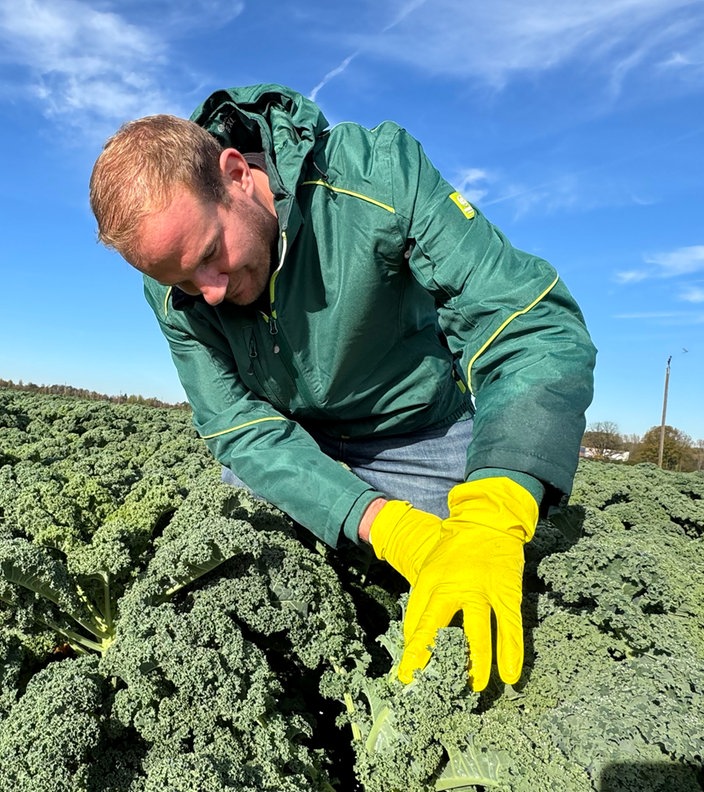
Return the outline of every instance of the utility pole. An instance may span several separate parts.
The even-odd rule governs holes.
[[[662,414],[659,442],[658,459],[658,466],[662,468],[663,459],[664,443],[666,419],[667,402],[670,371],[670,367],[672,356],[669,356],[667,362],[665,379]]]

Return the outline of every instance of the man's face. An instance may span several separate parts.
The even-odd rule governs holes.
[[[239,190],[231,190],[231,205],[203,201],[185,187],[177,187],[170,204],[163,210],[147,216],[140,227],[138,269],[164,285],[175,286],[191,296],[202,294],[207,304],[216,305],[224,301],[243,306],[251,304],[264,292],[269,279],[272,255],[278,236],[277,218],[254,197]]]

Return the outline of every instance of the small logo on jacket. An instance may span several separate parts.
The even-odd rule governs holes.
[[[467,200],[458,192],[454,192],[449,197],[457,206],[467,219],[470,219],[475,216],[475,210]]]

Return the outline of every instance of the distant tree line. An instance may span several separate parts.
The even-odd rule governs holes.
[[[620,433],[616,424],[609,421],[590,424],[582,439],[582,447],[589,450],[589,457],[609,461],[621,461],[621,452],[628,452],[627,464],[635,464],[645,462],[658,463],[661,430],[661,426],[653,426],[643,435],[624,435]],[[704,439],[693,440],[689,435],[674,427],[666,425],[664,431],[662,465],[663,469],[673,471],[704,471]]]
[[[654,426],[641,436],[636,434],[626,435],[620,433],[617,424],[609,420],[590,424],[582,437],[582,449],[588,449],[591,458],[614,462],[622,460],[622,452],[628,452],[627,465],[645,462],[658,463],[661,426]],[[108,402],[119,404],[134,404],[162,408],[190,409],[187,402],[170,403],[154,398],[131,394],[109,395],[86,389],[63,384],[39,385],[32,383],[16,382],[0,378],[0,389],[6,389]],[[666,425],[663,447],[663,469],[674,471],[704,471],[704,438],[693,441],[691,437],[677,428]]]
[[[118,404],[135,404],[154,407],[165,408],[188,409],[188,402],[170,403],[154,398],[131,394],[109,395],[86,389],[63,384],[39,385],[32,383],[24,383],[21,379],[18,383],[0,378],[0,389],[5,389],[78,398],[99,401],[107,401]]]

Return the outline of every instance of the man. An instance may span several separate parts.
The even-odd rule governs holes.
[[[335,547],[341,537],[370,543],[413,587],[404,622],[405,648],[398,675],[406,683],[427,662],[435,635],[461,609],[470,652],[469,678],[477,691],[487,686],[492,662],[491,611],[497,620],[497,658],[500,675],[508,684],[519,680],[523,659],[521,603],[524,543],[532,537],[539,514],[569,494],[592,387],[594,351],[578,307],[549,264],[518,250],[436,172],[416,140],[390,122],[369,131],[351,123],[329,128],[319,108],[296,92],[273,84],[215,92],[186,120],[157,115],[124,125],[106,144],[91,177],[91,203],[103,241],[144,274],[145,293],[166,338],[194,414],[194,425],[235,483],[242,483]]]

